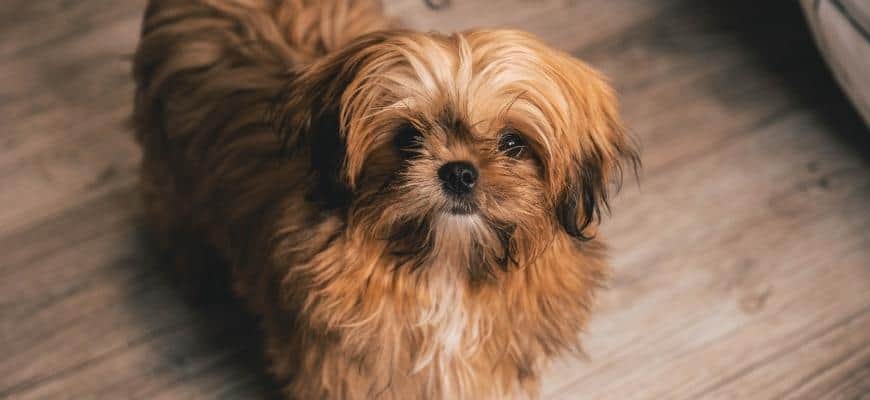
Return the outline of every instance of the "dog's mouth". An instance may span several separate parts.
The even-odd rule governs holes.
[[[444,212],[448,214],[455,215],[469,215],[474,214],[478,212],[478,206],[474,201],[466,199],[458,198],[452,198],[448,199],[447,203],[444,208]]]

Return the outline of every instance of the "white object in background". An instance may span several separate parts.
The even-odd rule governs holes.
[[[840,85],[850,98],[867,125],[870,126],[870,0],[802,0],[801,4],[817,43]]]

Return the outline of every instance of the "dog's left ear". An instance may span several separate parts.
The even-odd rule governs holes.
[[[623,170],[627,167],[636,174],[640,164],[639,156],[636,145],[622,123],[619,115],[616,95],[603,78],[595,71],[576,60],[572,60],[572,64],[577,70],[576,79],[567,85],[573,108],[574,129],[579,130],[579,144],[573,152],[565,180],[557,202],[557,217],[564,230],[571,236],[581,240],[591,240],[595,234],[589,232],[594,224],[600,221],[602,213],[609,212],[609,194],[613,187],[618,188],[621,183]]]
[[[389,38],[389,32],[383,31],[368,34],[358,38],[341,49],[326,56],[314,63],[289,74],[287,84],[274,100],[272,108],[269,113],[269,121],[282,141],[282,151],[285,157],[310,156],[310,169],[317,177],[317,184],[310,194],[313,200],[322,202],[329,208],[339,207],[347,203],[351,190],[343,174],[346,151],[346,133],[341,123],[342,99],[346,89],[357,77],[358,71],[368,58],[374,55],[378,45]]]

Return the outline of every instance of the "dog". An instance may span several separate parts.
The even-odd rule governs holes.
[[[637,147],[620,120],[615,93],[597,71],[527,33],[514,30],[471,30],[449,35],[408,31],[383,14],[377,1],[362,0],[150,0],[134,61],[136,137],[143,150],[141,186],[147,220],[160,247],[170,255],[179,280],[204,281],[226,272],[234,292],[261,320],[270,370],[289,399],[491,399],[539,397],[540,377],[553,357],[582,351],[578,336],[586,324],[594,294],[608,274],[605,247],[595,233],[624,168],[638,168]]]

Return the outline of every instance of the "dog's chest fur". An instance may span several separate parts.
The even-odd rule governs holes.
[[[369,243],[356,242],[343,236],[318,254],[285,256],[309,259],[306,263],[285,262],[283,297],[289,297],[311,332],[330,332],[314,337],[288,339],[297,343],[293,352],[304,353],[293,357],[308,371],[336,371],[333,379],[342,380],[347,385],[360,384],[340,398],[353,398],[380,393],[381,398],[522,398],[528,395],[522,385],[517,385],[518,377],[531,379],[540,366],[534,357],[524,357],[535,350],[517,341],[529,327],[514,327],[505,302],[494,295],[495,287],[485,290],[467,285],[467,267],[454,251],[436,258],[416,271],[397,270],[388,256],[372,256],[385,250]],[[286,243],[298,243],[288,237]],[[299,287],[316,288],[302,291]],[[337,262],[347,263],[338,267]]]

